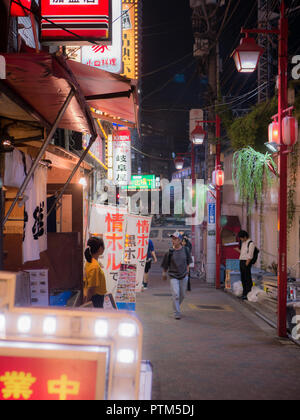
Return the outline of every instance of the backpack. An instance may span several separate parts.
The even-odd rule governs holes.
[[[259,252],[261,251],[255,246],[252,261],[251,259],[251,264],[254,265],[257,261]],[[250,243],[253,243],[253,241],[249,241],[248,246],[248,251],[249,253],[249,249]]]
[[[173,255],[174,249],[172,248],[170,248],[168,256],[168,267],[170,267],[171,259]],[[184,248],[186,255],[186,259],[187,265],[189,265],[189,261],[190,253],[186,246],[182,247]]]

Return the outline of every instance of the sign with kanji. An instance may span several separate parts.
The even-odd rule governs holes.
[[[91,205],[90,226],[89,230],[91,236],[100,236],[104,239],[105,247],[105,251],[103,257],[100,261],[103,267],[106,279],[106,284],[108,292],[115,296],[119,272],[121,266],[124,248],[124,243],[126,224],[126,217],[127,213],[126,209],[118,208],[111,206],[96,204]]]
[[[152,218],[147,216],[143,216],[135,215],[128,214],[127,219],[125,239],[124,252],[124,264],[133,264],[137,266],[136,275],[136,291],[141,291],[148,248],[149,242],[149,238],[151,226],[151,222]]]
[[[112,45],[92,45],[81,47],[81,63],[103,70],[114,73],[121,73],[122,69],[122,17],[121,19],[122,11],[122,7],[121,0],[112,0]]]
[[[113,132],[113,166],[114,180],[114,184],[118,186],[125,186],[130,184],[131,178],[131,136],[129,130],[119,130]]]
[[[138,4],[138,0],[123,0],[122,13],[122,31],[123,29],[122,56],[124,69],[122,74],[128,78],[132,79],[137,80],[139,75],[139,41]]]
[[[31,356],[24,357],[24,351],[20,351],[20,355],[0,355],[0,400],[95,400],[97,391],[97,398],[104,399],[106,364],[106,353],[98,353],[98,360],[90,360],[87,356],[84,358],[72,358],[65,352],[64,358],[52,358],[49,353],[45,355],[40,351],[31,349]],[[96,374],[99,367],[102,371],[103,377]],[[100,386],[101,396],[97,390],[97,386]],[[11,353],[17,353],[14,348]]]
[[[55,43],[71,45],[88,45],[91,39],[94,41],[100,41],[107,44],[111,44],[111,28],[112,24],[111,17],[111,0],[41,0],[41,40],[45,43]]]

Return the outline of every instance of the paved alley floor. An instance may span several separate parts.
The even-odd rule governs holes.
[[[161,280],[159,265],[153,266],[150,275],[149,289],[137,295],[137,314],[142,322],[144,331],[143,344],[143,360],[150,360],[153,366],[152,400],[234,400],[238,399],[263,400],[279,400],[300,399],[300,347],[288,340],[283,340],[276,337],[276,330],[270,327],[249,310],[244,303],[220,291],[194,280],[192,284],[192,291],[188,293],[182,306],[183,315],[181,320],[175,320],[173,316],[169,283]]]

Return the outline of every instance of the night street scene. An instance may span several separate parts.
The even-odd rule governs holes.
[[[287,401],[300,400],[300,152],[299,141],[300,91],[300,0],[0,0],[0,400],[100,401],[98,414],[108,416],[120,415],[131,419],[158,416],[200,417],[203,401],[237,401],[244,400]]]

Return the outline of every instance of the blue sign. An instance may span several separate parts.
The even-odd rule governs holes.
[[[215,224],[216,222],[216,204],[214,203],[212,204],[208,204],[208,223],[211,224]]]

